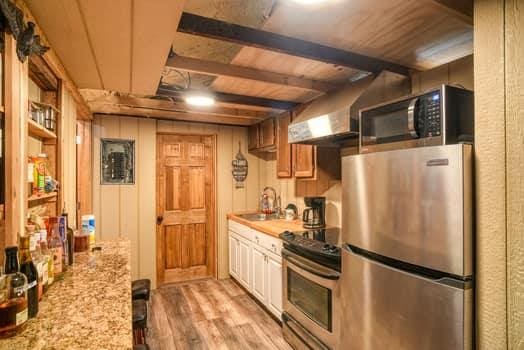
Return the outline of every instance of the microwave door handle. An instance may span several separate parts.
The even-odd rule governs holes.
[[[418,96],[417,98],[412,99],[411,101],[408,108],[408,129],[410,133],[410,134],[413,138],[417,138],[419,137],[415,124],[415,120],[417,104],[419,100]]]

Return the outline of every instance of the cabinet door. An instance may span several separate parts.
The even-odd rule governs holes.
[[[239,277],[239,273],[238,268],[239,264],[238,253],[238,240],[230,230],[229,232],[229,271],[230,275],[236,279],[240,278]]]
[[[316,147],[311,145],[301,145],[297,144],[293,146],[293,158],[292,160],[294,168],[294,176],[297,178],[313,178],[315,175],[316,151]]]
[[[251,245],[249,241],[242,239],[238,240],[238,252],[239,260],[238,258],[239,264],[238,268],[239,274],[239,281],[246,289],[251,290],[251,258]]]
[[[259,146],[259,124],[255,124],[257,125],[251,125],[248,129],[248,150],[256,150]]]
[[[277,134],[277,178],[288,178],[292,177],[292,145],[288,143],[288,127],[291,120],[290,112],[286,112],[277,117],[277,126],[276,130]]]
[[[259,148],[266,148],[270,147],[275,146],[276,142],[275,141],[275,124],[273,118],[269,118],[260,123],[259,130]]]
[[[267,298],[266,293],[267,289],[266,272],[267,267],[266,260],[266,255],[261,247],[260,247],[253,243],[252,248],[252,269],[253,273],[252,280],[252,291],[254,296],[262,302],[265,303]]]
[[[282,310],[282,295],[283,291],[282,286],[282,261],[280,257],[275,257],[268,254],[267,261],[267,306],[269,310],[279,318],[281,318]]]
[[[316,147],[312,145],[294,144],[292,147],[292,157],[293,175],[297,178],[315,178],[316,154]],[[292,114],[292,120],[296,118],[298,112],[294,111]]]

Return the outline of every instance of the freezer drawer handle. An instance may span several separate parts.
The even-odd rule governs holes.
[[[314,265],[307,260],[295,254],[290,252],[287,250],[283,250],[282,255],[286,260],[295,265],[301,268],[306,271],[323,278],[333,280],[338,280],[341,274],[336,271],[323,267]]]

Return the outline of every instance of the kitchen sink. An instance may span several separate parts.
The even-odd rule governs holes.
[[[274,220],[279,218],[277,214],[273,214],[255,213],[250,213],[248,214],[242,214],[236,215],[239,217],[249,221],[265,221]]]

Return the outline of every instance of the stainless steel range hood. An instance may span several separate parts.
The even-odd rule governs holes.
[[[361,108],[406,95],[411,93],[411,83],[408,77],[384,71],[377,75],[371,75],[350,84],[335,92],[326,94],[308,104],[294,119],[288,128],[288,139],[289,143],[325,145],[337,145],[358,137],[358,113]]]

